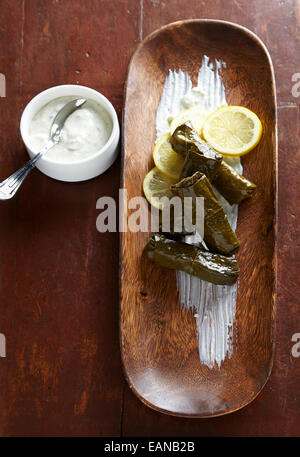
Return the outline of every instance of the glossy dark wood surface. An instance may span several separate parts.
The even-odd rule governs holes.
[[[0,436],[7,436],[156,436],[162,435],[173,436],[298,436],[300,404],[300,359],[292,356],[292,335],[300,332],[298,271],[300,255],[299,238],[299,109],[300,99],[292,95],[292,74],[300,72],[299,39],[300,8],[296,0],[239,1],[157,0],[86,0],[48,0],[3,0],[1,4],[0,25],[0,73],[5,74],[7,82],[6,98],[0,98],[0,179],[4,178],[27,158],[18,131],[21,112],[28,100],[38,92],[52,85],[77,82],[102,91],[114,104],[121,120],[124,83],[129,59],[140,40],[164,24],[186,18],[217,18],[239,23],[253,30],[267,45],[274,63],[278,100],[279,141],[278,288],[275,361],[270,380],[260,395],[247,407],[229,416],[208,420],[173,418],[152,411],[140,402],[128,388],[122,372],[118,336],[118,234],[99,234],[96,229],[96,200],[103,195],[117,197],[120,175],[120,161],[102,176],[83,184],[67,184],[54,181],[35,170],[15,200],[0,204],[0,332],[6,335],[8,357],[0,359]]]

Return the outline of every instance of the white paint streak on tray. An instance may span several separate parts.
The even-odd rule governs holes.
[[[226,357],[231,357],[233,349],[233,324],[235,316],[237,285],[229,286],[215,285],[177,270],[176,277],[178,290],[181,304],[183,308],[194,312],[197,326],[199,356],[201,362],[212,369],[216,364],[219,368]],[[191,93],[192,85],[191,78],[186,72],[169,70],[165,83],[156,118],[156,129],[157,139],[170,130],[169,120],[187,108],[182,99],[185,95]],[[221,77],[222,68],[226,64],[221,61],[210,62],[208,57],[204,55],[198,77],[197,88],[203,92],[204,96],[198,106],[214,111],[221,106],[226,104],[225,89]],[[238,205],[231,205],[218,193],[233,229],[236,229],[238,210]],[[225,160],[240,173],[242,173],[242,166],[239,158]],[[197,243],[197,237],[188,237],[185,242]]]

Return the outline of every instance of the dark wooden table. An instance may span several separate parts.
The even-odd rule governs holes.
[[[0,181],[20,166],[27,158],[19,133],[20,114],[27,102],[40,91],[54,85],[66,83],[83,84],[99,90],[113,102],[121,121],[124,82],[129,61],[136,46],[147,34],[167,23],[184,18],[217,18],[239,23],[251,29],[265,42],[272,56],[276,74],[278,101],[279,143],[278,287],[275,364],[269,382],[254,402],[242,410],[228,416],[206,420],[191,420],[171,417],[154,412],[142,404],[129,389],[124,379],[120,358],[118,330],[118,233],[99,234],[96,228],[96,202],[99,197],[109,195],[117,198],[120,178],[120,159],[102,176],[85,183],[69,184],[52,180],[35,170],[15,199],[0,204],[0,332],[6,336],[6,358],[0,358],[0,436],[9,436],[300,436],[300,359],[292,356],[292,336],[300,331],[300,289],[298,277],[300,262],[299,202],[300,194],[299,112],[300,98],[294,97],[292,91],[292,75],[300,71],[299,39],[300,5],[298,0],[204,0],[2,0],[0,18],[0,72],[6,76],[6,98],[0,98]]]

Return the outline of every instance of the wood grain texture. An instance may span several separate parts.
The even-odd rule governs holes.
[[[127,190],[128,199],[139,195],[144,176],[153,164],[152,153],[155,137],[155,117],[165,78],[170,68],[187,72],[196,80],[204,53],[211,58],[224,59],[227,68],[222,73],[228,104],[245,106],[257,113],[262,122],[264,134],[258,147],[242,161],[245,175],[258,186],[255,196],[240,206],[237,234],[242,244],[237,256],[240,267],[236,317],[234,329],[234,349],[231,359],[226,359],[220,370],[217,366],[212,370],[199,363],[195,323],[192,313],[186,313],[181,310],[175,280],[175,273],[161,269],[141,258],[141,253],[149,234],[125,232],[122,236],[121,259],[121,345],[125,369],[130,386],[142,401],[159,411],[182,416],[206,417],[219,415],[234,411],[247,404],[255,397],[267,381],[272,365],[276,267],[275,246],[277,158],[277,134],[275,90],[272,64],[262,43],[245,29],[229,23],[207,20],[194,20],[174,23],[159,30],[145,40],[135,52],[129,68],[125,100],[123,126],[123,185]],[[144,207],[145,214],[150,209]]]
[[[300,216],[297,200],[299,196],[299,177],[297,164],[299,160],[299,98],[293,98],[291,91],[292,87],[291,76],[300,69],[300,57],[297,51],[300,19],[299,6],[297,0],[283,1],[268,1],[262,2],[242,0],[221,2],[175,0],[171,2],[143,0],[143,37],[165,24],[176,20],[206,17],[233,21],[250,28],[262,38],[270,51],[275,69],[278,103],[279,137],[279,175],[278,276],[278,292],[276,322],[276,343],[274,365],[270,379],[259,396],[247,407],[229,416],[208,419],[182,419],[159,414],[143,405],[128,388],[125,393],[124,409],[127,413],[124,417],[123,431],[125,435],[160,436],[299,436],[300,432],[298,417],[300,408],[300,389],[298,381],[300,374],[300,360],[291,356],[291,336],[300,329],[299,304],[299,284],[295,275],[299,259],[296,222]]]
[[[95,234],[96,199],[103,195],[116,196],[119,184],[119,163],[100,178],[83,185],[65,185],[46,178],[36,171],[24,185],[22,197],[0,207],[0,331],[7,336],[7,359],[0,359],[0,436],[83,435],[172,436],[299,436],[300,386],[300,360],[291,356],[291,336],[300,330],[299,300],[300,290],[297,272],[299,265],[299,210],[300,186],[298,169],[299,161],[299,98],[294,98],[291,93],[293,73],[300,71],[299,37],[300,23],[299,1],[295,0],[142,0],[2,0],[0,20],[0,71],[7,77],[7,99],[0,98],[0,145],[1,177],[7,176],[27,158],[18,133],[19,118],[25,103],[39,91],[54,84],[79,82],[100,90],[112,100],[120,115],[123,103],[123,85],[129,60],[138,42],[156,29],[175,20],[194,18],[214,18],[232,21],[248,27],[262,38],[270,51],[275,69],[278,100],[279,144],[278,298],[276,324],[276,344],[274,365],[270,379],[260,395],[249,406],[231,415],[212,419],[183,419],[160,414],[142,404],[123,381],[118,343],[118,297],[116,287],[118,271],[118,236]],[[70,284],[59,268],[54,270],[56,253],[53,240],[65,224],[64,237],[60,242],[62,258],[69,268],[70,250],[76,248],[72,257],[72,272],[79,281],[71,283],[73,290],[67,290]],[[93,342],[86,343],[91,352],[86,361],[78,360],[78,349],[82,343],[81,336],[91,331],[98,340],[97,352],[92,351]],[[84,296],[80,295],[85,286],[81,262],[90,235],[89,284]],[[46,246],[43,257],[43,274],[47,279],[47,284],[37,276],[42,260],[38,248]],[[73,316],[71,306],[64,304],[70,299],[83,306]],[[58,290],[70,297],[57,307]],[[47,379],[45,365],[56,381],[44,388]],[[53,371],[60,351],[63,355],[63,366]],[[44,238],[44,230],[51,218],[52,235]],[[39,310],[31,296],[38,297],[43,319],[39,321]],[[73,318],[65,320],[65,305]],[[47,203],[44,197],[51,198],[49,217]],[[31,238],[34,249],[27,245],[27,237]],[[39,190],[34,195],[25,186]],[[25,266],[28,270],[26,274],[27,284],[23,278]],[[59,225],[55,223],[57,208]],[[27,259],[23,269],[21,259]],[[82,211],[78,211],[78,197]]]
[[[25,183],[16,199],[0,206],[1,248],[1,320],[0,331],[7,337],[7,357],[0,360],[1,394],[0,435],[76,436],[119,435],[121,431],[121,420],[123,377],[119,356],[118,329],[118,291],[115,285],[118,273],[118,235],[114,233],[98,234],[96,227],[96,200],[103,195],[118,196],[119,178],[119,160],[105,174],[89,182],[72,184],[54,181],[35,170]],[[5,177],[25,161],[27,156],[19,137],[19,119],[25,104],[40,91],[52,86],[65,83],[82,84],[100,91],[112,101],[121,116],[123,84],[129,57],[137,41],[135,1],[127,2],[112,8],[111,1],[31,1],[1,3],[1,42],[8,46],[1,46],[1,72],[7,75],[7,99],[0,99],[1,145],[1,178]],[[111,53],[111,42],[115,42],[115,50]],[[124,33],[127,41],[121,40]]]

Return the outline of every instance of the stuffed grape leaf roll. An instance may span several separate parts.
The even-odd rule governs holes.
[[[199,278],[217,285],[232,285],[238,280],[239,270],[238,264],[234,257],[228,257],[220,254],[212,253],[202,248],[170,239],[161,234],[154,234],[151,238],[143,250],[143,256],[147,258],[151,261],[163,267],[175,270],[180,270],[190,274]]]
[[[189,122],[188,122],[177,127],[170,139],[171,144],[173,149],[185,157],[185,161],[181,173],[181,179],[190,176],[197,171],[200,171],[206,175],[210,181],[231,205],[240,203],[245,199],[251,197],[256,186],[239,173],[222,159],[222,155],[218,153],[204,141],[197,134]]]
[[[224,254],[231,254],[239,248],[240,243],[229,223],[227,216],[206,175],[200,172],[196,172],[191,177],[185,178],[170,187],[172,191],[183,199],[186,197],[192,197],[192,214],[193,224],[195,224],[197,207],[196,202],[196,197],[204,197],[204,240],[209,249]]]

